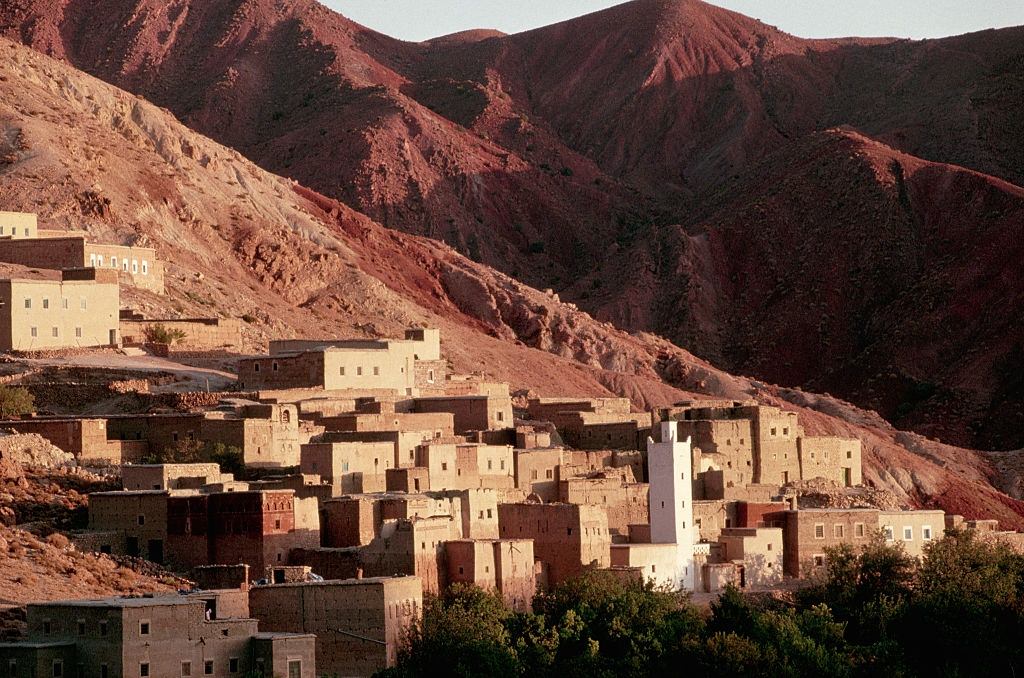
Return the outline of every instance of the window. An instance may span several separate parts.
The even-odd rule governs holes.
[[[339,375],[341,376],[345,376],[345,368],[346,367],[342,366],[340,367],[339,368]]]
[[[229,673],[237,673],[239,670],[239,659],[235,657],[231,657],[233,658],[229,658]]]
[[[191,676],[191,661],[181,661],[181,675],[183,678],[187,678]]]
[[[531,480],[537,480],[538,478],[538,471],[537,469],[533,469],[532,471],[531,469]]]
[[[847,451],[846,454],[847,459],[851,459],[852,457],[852,451]]]
[[[104,266],[104,259],[103,255],[98,255],[97,259],[97,263],[100,267]]]
[[[13,659],[8,659],[8,674],[11,678],[15,678],[17,675],[17,660]],[[1,228],[0,232],[2,232]]]
[[[922,539],[925,541],[930,541],[932,538],[932,530],[931,526],[922,526]]]
[[[891,526],[883,526],[883,533],[887,541],[894,541],[894,528]]]
[[[116,269],[118,266],[118,261],[116,256],[112,256],[111,259],[111,267]]]
[[[43,635],[50,635],[52,632],[52,624],[51,620],[43,620]]]
[[[551,469],[547,469],[545,473],[546,477],[546,479],[552,479],[553,477],[553,470]]]
[[[865,525],[862,523],[855,523],[855,537],[862,538],[865,536]]]
[[[137,523],[140,527],[141,526],[145,525],[145,515],[140,513],[137,517]],[[148,623],[146,626],[147,626],[148,629]]]
[[[108,629],[107,620],[103,620],[99,622],[99,628],[100,636],[107,636]]]
[[[841,539],[845,537],[845,532],[844,525],[840,524],[834,524],[834,538]]]
[[[109,670],[108,665],[104,663],[100,665],[100,678],[109,678]]]
[[[272,364],[272,371],[276,372],[277,371],[279,370],[279,365],[277,361],[274,361]]]
[[[214,662],[211,660],[206,660],[204,663],[204,675],[212,675],[214,672]]]
[[[281,530],[281,522],[279,519],[275,519],[275,529]]]
[[[302,664],[301,660],[288,660],[288,678],[301,678],[302,674]]]
[[[58,659],[54,659],[52,666],[52,674],[53,678],[62,678],[63,674],[63,665],[62,660]]]
[[[373,368],[373,372],[374,376],[379,376],[380,372],[380,368],[377,366],[376,366]]]
[[[499,422],[504,420],[503,413],[502,411],[498,411],[496,414],[496,418]]]
[[[363,370],[361,366],[358,366],[357,369],[357,376],[362,376],[363,372]]]
[[[148,261],[144,260],[142,262],[142,274],[148,274]]]
[[[144,678],[150,676],[150,665],[147,661],[143,663],[140,663],[139,675]]]
[[[493,460],[489,459],[488,458],[487,465],[488,470],[492,470],[493,468]]]
[[[80,300],[80,309],[83,310],[87,310],[88,305],[87,303],[87,299],[83,297]]]
[[[26,298],[24,301],[24,308],[29,309],[33,308],[32,307],[32,303],[31,298]]]
[[[777,434],[777,429],[773,427],[772,429],[771,427],[770,433],[772,436],[776,436]]]
[[[138,264],[137,260],[132,260],[131,272],[134,274],[138,273]]]
[[[75,330],[75,334],[76,338],[82,338],[83,334],[83,328],[81,327],[76,327]]]
[[[680,474],[680,478],[681,480],[685,480],[685,472],[681,472]]]
[[[571,537],[572,533],[573,528],[571,527],[567,527],[567,535]]]
[[[59,337],[59,329],[57,326],[53,326],[55,327],[52,327],[52,336],[55,337]]]
[[[493,517],[492,510],[493,509],[487,509],[486,514],[487,512],[487,518],[489,518],[489,519]]]
[[[813,556],[814,567],[820,567],[824,566],[825,556],[821,554]]]
[[[428,370],[428,383],[434,383],[435,379],[435,375],[434,370],[430,369],[432,370]]]
[[[464,574],[464,568],[463,566],[459,566],[459,573],[460,575]]]
[[[129,261],[126,257],[122,262],[123,271],[126,272],[129,270]]]
[[[81,619],[77,621],[77,629],[78,635],[82,636],[85,635],[86,624],[84,620]]]
[[[768,551],[772,551],[773,549],[773,545],[772,543],[768,543],[767,545],[767,549]]]
[[[65,298],[63,299],[62,300],[62,307],[65,311],[69,309],[69,299]]]
[[[441,465],[442,471],[446,471],[447,469],[447,463],[444,463],[444,461]]]
[[[820,523],[814,525],[814,535],[815,539],[824,539],[825,535],[824,524]]]
[[[913,541],[913,528],[909,526],[905,526],[903,529],[903,541]]]
[[[783,435],[788,435],[789,433],[789,429],[788,427],[784,427],[783,430]]]
[[[95,267],[96,263],[96,255],[91,253],[90,258],[90,265],[91,267]]]

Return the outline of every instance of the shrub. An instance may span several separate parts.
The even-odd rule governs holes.
[[[0,417],[7,419],[35,412],[34,396],[26,389],[21,387],[16,387],[0,386]]]
[[[179,329],[171,329],[160,323],[156,323],[146,327],[144,331],[144,335],[148,343],[165,344],[170,345],[186,338],[187,334],[183,331]]]

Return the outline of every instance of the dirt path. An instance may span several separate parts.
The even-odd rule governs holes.
[[[181,380],[174,383],[153,388],[155,392],[168,391],[205,390],[208,384],[210,390],[222,390],[236,381],[236,376],[229,372],[186,365],[164,358],[148,355],[131,356],[107,352],[78,355],[56,358],[26,359],[22,361],[27,367],[72,367],[150,372],[164,372],[172,374]]]

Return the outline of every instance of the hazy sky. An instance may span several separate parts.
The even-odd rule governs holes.
[[[948,36],[995,27],[1024,25],[1024,0],[718,0],[712,3],[759,19],[801,37],[889,36],[919,38]],[[471,28],[496,28],[509,34],[549,24],[619,4],[623,0],[320,0],[355,21],[391,36],[408,40],[421,40]]]

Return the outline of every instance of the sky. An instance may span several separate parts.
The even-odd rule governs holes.
[[[811,38],[838,37],[878,37],[935,38],[992,28],[1024,25],[1024,0],[717,0],[712,3],[759,19],[797,36]],[[354,21],[396,38],[418,41],[472,28],[495,28],[509,34],[554,23],[618,4],[623,0],[319,0]]]

